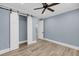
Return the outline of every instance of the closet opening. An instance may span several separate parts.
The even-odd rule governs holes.
[[[27,17],[22,15],[19,15],[19,47],[22,47],[27,45]]]

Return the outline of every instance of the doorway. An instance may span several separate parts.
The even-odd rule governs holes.
[[[27,39],[27,17],[22,15],[19,15],[19,43],[21,44],[26,43]]]

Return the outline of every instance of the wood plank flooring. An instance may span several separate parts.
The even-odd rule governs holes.
[[[26,43],[21,45],[20,44],[20,48],[13,51],[11,51],[7,53],[0,55],[3,56],[79,56],[79,51],[77,50],[66,47],[53,43],[43,40],[38,40],[38,42],[34,44],[27,46],[27,44]]]

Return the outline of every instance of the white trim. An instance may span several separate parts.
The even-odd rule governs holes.
[[[19,44],[26,43],[28,41],[26,40],[22,41],[20,41]]]
[[[50,42],[58,44],[64,46],[74,49],[79,50],[79,47],[77,46],[72,45],[65,43],[60,42],[53,40],[45,38],[41,40],[46,40]]]
[[[0,51],[0,55],[5,53],[9,52],[10,49],[8,48],[9,49],[5,49]]]
[[[38,41],[31,41],[26,43],[28,43],[28,46],[29,44],[33,44],[37,42]]]

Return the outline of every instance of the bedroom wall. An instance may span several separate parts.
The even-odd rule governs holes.
[[[79,9],[78,9],[68,12],[58,15],[48,18],[45,20],[44,21],[44,34],[45,38],[46,38],[57,41],[64,43],[71,44],[69,45],[79,46]]]
[[[9,48],[9,39],[10,41],[9,37],[10,39],[9,32],[10,34],[9,30],[9,25],[10,27],[9,23],[10,25],[9,21],[10,13],[8,10],[2,9],[0,7],[0,50],[4,50]]]

